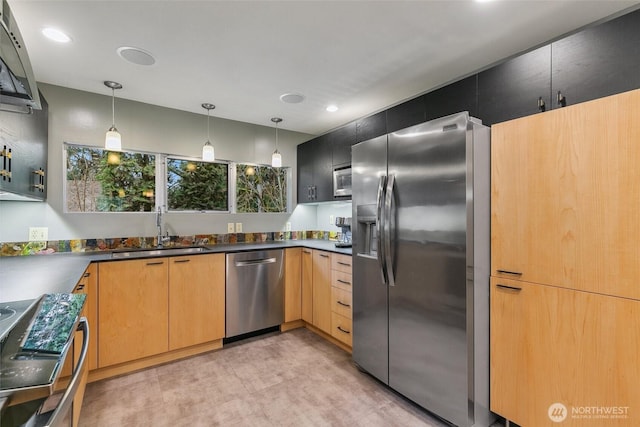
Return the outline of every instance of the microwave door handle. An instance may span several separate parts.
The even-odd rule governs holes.
[[[383,207],[385,187],[387,179],[383,174],[379,179],[379,183],[377,192],[376,221],[375,227],[376,227],[377,258],[380,270],[383,285],[388,285],[386,260],[383,253],[384,247],[382,240],[383,238]]]
[[[79,358],[72,375],[70,382],[57,406],[56,406],[44,427],[60,427],[67,413],[70,409],[76,393],[82,380],[83,375],[86,370],[86,366],[89,338],[89,329],[87,319],[83,316],[79,322],[77,330],[82,332],[82,346]]]

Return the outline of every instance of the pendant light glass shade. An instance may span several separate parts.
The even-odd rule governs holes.
[[[106,133],[105,140],[105,149],[109,151],[122,151],[121,136],[116,127],[115,126],[115,89],[121,89],[122,85],[116,82],[110,81],[104,81],[104,85],[112,89],[112,124]]]
[[[215,161],[215,150],[213,146],[210,141],[210,110],[215,109],[215,105],[208,103],[203,103],[201,106],[207,110],[207,140],[202,148],[202,160],[207,161]]]
[[[278,123],[282,122],[282,118],[275,117],[270,120],[275,123],[276,134],[275,145],[275,150],[272,155],[271,164],[272,167],[282,167],[282,157],[280,153],[277,148],[278,146]]]

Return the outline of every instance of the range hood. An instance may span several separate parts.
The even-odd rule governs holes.
[[[1,0],[0,19],[0,109],[27,113],[34,109],[41,110],[41,104],[36,82],[24,43],[13,15],[6,0]]]

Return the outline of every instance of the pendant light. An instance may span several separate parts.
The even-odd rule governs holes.
[[[279,151],[278,150],[278,123],[282,122],[283,118],[273,117],[275,118],[271,118],[271,121],[275,123],[275,133],[276,137],[275,142],[275,150],[272,155],[272,158],[271,163],[272,167],[281,167],[282,165],[282,157]]]
[[[207,110],[207,140],[202,148],[202,160],[207,161],[215,161],[215,153],[214,146],[211,144],[209,132],[210,132],[210,110],[215,109],[215,105],[208,103],[203,103],[202,107]]]
[[[104,81],[104,85],[112,89],[112,124],[106,133],[105,142],[105,149],[111,151],[122,151],[121,140],[121,136],[115,126],[115,90],[123,87],[121,84],[113,81]]]

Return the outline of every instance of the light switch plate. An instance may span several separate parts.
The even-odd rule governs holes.
[[[291,222],[286,222],[285,229],[285,231],[291,231]]]
[[[234,223],[230,222],[229,224],[228,222],[227,231],[229,233],[233,233],[235,232]]]
[[[236,222],[235,225],[235,231],[238,233],[242,233],[243,231],[242,223],[240,222]]]
[[[28,241],[35,241],[40,242],[47,241],[48,239],[48,227],[29,227],[29,232]]]
[[[330,225],[334,225],[335,224],[335,220],[334,215],[330,215],[329,219],[329,223]]]

